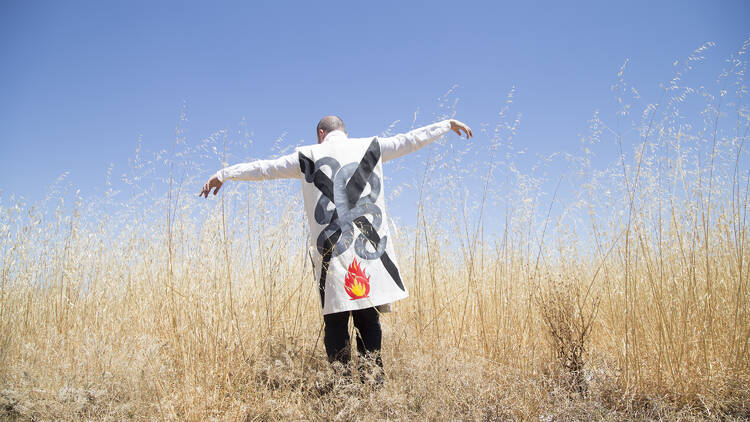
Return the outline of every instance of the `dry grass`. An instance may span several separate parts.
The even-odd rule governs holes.
[[[198,178],[182,177],[192,168],[182,152],[167,153],[169,173],[161,193],[144,188],[149,166],[136,159],[128,179],[131,197],[116,203],[114,190],[93,204],[75,196],[72,204],[34,208],[19,203],[3,206],[0,233],[2,291],[0,300],[0,420],[409,420],[551,420],[750,419],[750,333],[748,216],[748,112],[742,102],[746,45],[720,79],[734,94],[715,95],[669,83],[659,104],[647,105],[631,131],[614,130],[595,116],[579,157],[568,156],[569,174],[551,180],[554,194],[531,171],[524,173],[500,156],[513,139],[519,120],[507,117],[512,95],[501,113],[501,124],[458,155],[451,144],[433,146],[416,159],[425,171],[417,176],[418,224],[400,231],[400,264],[412,296],[383,318],[386,383],[381,387],[333,376],[322,348],[320,310],[305,249],[305,229],[295,184],[235,184],[210,204],[184,193],[197,191]],[[704,128],[694,128],[679,121],[682,96],[703,100]],[[622,149],[616,162],[599,166],[592,151],[608,138]],[[467,151],[479,152],[495,163],[464,174]],[[226,133],[216,133],[193,150],[200,152],[225,145]],[[617,98],[630,91],[623,77],[614,88]],[[631,102],[625,102],[618,119],[627,120]],[[186,143],[178,127],[176,150]],[[568,190],[564,204],[558,199],[558,190]],[[481,189],[466,193],[468,183]]]

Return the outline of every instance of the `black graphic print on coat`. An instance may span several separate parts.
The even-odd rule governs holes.
[[[374,170],[381,157],[380,146],[374,137],[359,163],[354,162],[341,166],[337,160],[332,157],[323,157],[314,162],[300,152],[299,157],[300,167],[306,182],[314,184],[322,194],[319,198],[314,211],[315,221],[324,226],[316,241],[316,247],[322,258],[321,273],[319,283],[321,302],[323,306],[327,271],[331,259],[345,252],[354,243],[354,251],[360,258],[368,260],[380,259],[386,269],[401,290],[405,290],[397,268],[386,253],[387,236],[380,237],[377,231],[382,223],[382,213],[376,202],[381,192],[381,182]],[[330,178],[321,170],[327,166],[332,176]],[[371,192],[367,195],[362,195],[368,184]],[[360,232],[355,239],[355,226]],[[370,251],[367,247],[368,241],[374,250]],[[332,202],[334,208],[328,209]],[[370,215],[372,221],[366,217]]]

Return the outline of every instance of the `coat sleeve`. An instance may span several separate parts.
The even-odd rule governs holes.
[[[242,163],[231,166],[218,171],[216,175],[221,182],[229,180],[238,180],[257,181],[286,178],[302,178],[299,162],[298,153],[295,152],[275,159],[265,160],[259,160],[246,163]]]
[[[382,156],[382,161],[385,162],[416,151],[427,145],[440,137],[450,131],[450,119],[439,122],[413,130],[407,133],[385,138],[379,138],[379,142]]]

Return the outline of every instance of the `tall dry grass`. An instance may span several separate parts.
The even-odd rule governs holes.
[[[174,148],[144,160],[140,146],[119,191],[111,183],[95,202],[56,189],[40,207],[6,198],[1,211],[0,416],[6,420],[156,419],[161,420],[325,420],[426,419],[515,420],[750,418],[750,307],[748,303],[748,185],[750,181],[747,139],[750,115],[744,103],[747,42],[719,77],[720,90],[684,87],[681,82],[710,46],[701,47],[681,65],[656,104],[643,104],[622,70],[612,90],[621,108],[609,121],[595,114],[578,152],[543,158],[524,169],[515,139],[521,116],[511,114],[514,91],[508,95],[495,128],[486,128],[473,144],[439,141],[391,172],[406,174],[409,184],[391,187],[390,203],[417,198],[416,223],[393,230],[398,239],[400,267],[412,295],[383,318],[386,383],[381,387],[335,377],[325,359],[321,337],[322,319],[306,248],[306,230],[296,183],[230,184],[222,195],[207,203],[192,196],[211,167],[250,156],[231,142],[251,145],[247,129],[216,132],[194,146],[188,145],[183,116],[176,130]],[[441,100],[438,118],[454,114],[451,92]],[[561,162],[566,170],[558,175],[551,170]]]

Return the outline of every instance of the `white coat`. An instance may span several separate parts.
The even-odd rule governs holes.
[[[272,160],[262,160],[234,165],[220,170],[216,175],[222,183],[227,180],[250,180],[254,181],[284,178],[301,178],[305,206],[310,228],[310,249],[324,314],[355,310],[388,304],[407,297],[408,293],[398,270],[393,242],[388,229],[382,169],[382,163],[420,149],[449,131],[450,120],[440,122],[391,137],[350,138],[342,131],[331,131],[321,144],[301,147],[291,154]]]

